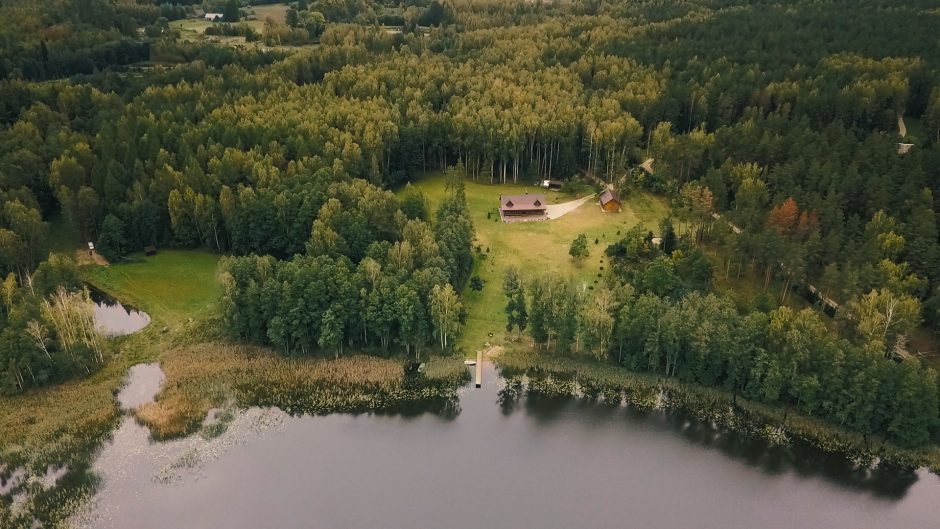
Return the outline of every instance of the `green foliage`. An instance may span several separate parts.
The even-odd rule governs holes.
[[[225,22],[232,23],[238,22],[240,18],[240,7],[239,0],[226,0],[224,7],[223,14]]]
[[[385,351],[394,340],[417,356],[435,334],[440,340],[442,349],[447,349],[458,332],[462,308],[449,281],[454,271],[469,272],[470,242],[474,234],[466,216],[459,180],[437,214],[438,223],[434,230],[420,219],[407,219],[399,209],[396,197],[362,181],[331,186],[329,197],[317,215],[307,247],[308,255],[297,255],[287,262],[270,256],[227,257],[222,264],[224,320],[230,333],[241,340],[273,345],[287,354],[309,354],[319,347],[339,354],[344,343],[365,347],[377,342]]]
[[[181,6],[87,0],[76,6],[4,1],[0,31],[0,85],[0,272],[25,278],[45,255],[50,212],[67,219],[80,242],[95,241],[112,256],[150,244],[197,247],[238,256],[262,255],[255,264],[313,289],[329,284],[331,293],[319,301],[265,279],[255,279],[252,302],[238,335],[293,351],[359,341],[418,350],[440,333],[428,304],[431,290],[448,282],[459,292],[471,276],[474,231],[461,179],[489,182],[601,179],[624,189],[641,187],[674,197],[675,221],[661,226],[659,249],[641,227],[607,248],[609,280],[674,300],[709,287],[710,263],[695,247],[701,242],[727,245],[727,272],[733,263],[782,282],[782,291],[761,293],[768,310],[786,300],[792,284],[818,284],[845,307],[875,291],[868,308],[903,299],[908,322],[916,322],[916,303],[923,303],[926,322],[936,324],[939,251],[936,218],[940,92],[933,51],[935,16],[923,2],[857,1],[848,12],[840,2],[752,3],[731,0],[665,6],[654,3],[469,3],[431,2],[400,9],[402,34],[377,27],[381,7],[360,0],[299,2],[287,15],[292,26],[252,20],[211,30],[232,37],[190,44],[167,23],[188,13]],[[526,327],[540,343],[604,355],[606,318],[563,297],[602,304],[600,282],[590,294],[583,285],[536,280],[509,298],[517,321],[522,297],[531,299]],[[421,197],[405,191],[398,201],[382,188],[457,163],[446,199],[433,217]],[[236,36],[260,38],[271,48],[318,41],[299,53],[229,47]],[[763,393],[768,399],[787,391],[787,371],[768,367]],[[898,155],[897,122],[906,116],[913,150]],[[65,279],[42,269],[32,277],[49,294]],[[869,337],[882,310],[855,310]],[[808,375],[794,382],[807,397],[827,384]],[[218,2],[231,22],[239,16],[239,1]],[[911,330],[883,333],[884,349]],[[279,295],[288,297],[295,312],[273,308]],[[651,172],[636,169],[647,157],[656,160]],[[118,283],[117,274],[95,270],[93,274]]]
[[[107,259],[110,261],[116,261],[126,253],[129,249],[124,236],[124,223],[116,216],[112,214],[108,214],[103,221],[100,229],[96,246],[96,250]]]
[[[671,217],[666,217],[660,224],[660,230],[661,236],[660,249],[667,255],[671,256],[676,249],[678,244],[678,240]]]
[[[8,275],[2,285],[3,309],[0,313],[0,394],[22,393],[26,390],[79,375],[87,375],[101,366],[105,362],[106,346],[93,318],[93,305],[87,290],[68,290],[66,286],[76,288],[80,284],[74,264],[62,256],[54,255],[36,271],[36,281],[29,277],[27,285],[19,285],[14,275]]]
[[[512,332],[513,328],[517,328],[520,332],[525,331],[528,324],[528,315],[526,307],[525,294],[525,286],[516,269],[514,268],[509,268],[505,275],[503,283],[503,293],[507,299],[505,310],[507,317],[507,321],[506,328],[508,332]]]
[[[569,254],[575,261],[580,262],[584,261],[589,255],[589,251],[587,238],[585,234],[579,234],[572,242],[569,248]]]
[[[764,403],[794,407],[805,414],[850,427],[863,435],[878,435],[905,447],[919,447],[933,441],[938,424],[938,382],[936,373],[911,361],[896,363],[872,353],[878,346],[856,346],[831,331],[816,312],[808,308],[796,313],[785,306],[768,312],[739,313],[730,300],[710,294],[691,293],[677,298],[664,297],[653,288],[639,289],[637,295],[628,287],[619,296],[602,289],[592,297],[582,296],[569,283],[556,277],[537,278],[530,289],[530,334],[537,343],[554,344],[558,353],[589,353],[602,360],[615,351],[619,363],[634,370],[718,388]],[[657,278],[671,260],[663,255],[649,265]]]

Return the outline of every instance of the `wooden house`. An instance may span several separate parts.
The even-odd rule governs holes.
[[[600,207],[606,212],[621,212],[621,203],[618,195],[615,190],[608,188],[600,195]]]
[[[539,220],[543,220],[547,219],[546,211],[547,209],[547,202],[543,194],[526,194],[522,195],[500,195],[500,206],[499,208],[500,216],[504,222],[509,222]]]

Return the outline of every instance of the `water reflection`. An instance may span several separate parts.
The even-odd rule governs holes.
[[[158,363],[151,363],[147,364],[138,364],[131,367],[127,376],[127,381],[118,394],[117,399],[122,410],[133,410],[143,404],[151,402],[162,387],[165,376]]]
[[[147,313],[124,305],[96,289],[90,289],[91,298],[95,305],[94,314],[96,325],[108,336],[121,336],[134,333],[146,327],[152,321]]]
[[[617,423],[622,424],[625,430],[652,429],[675,435],[694,445],[718,452],[768,476],[794,473],[804,478],[818,477],[836,485],[887,499],[899,500],[917,483],[921,474],[932,481],[931,485],[940,493],[940,482],[927,472],[884,464],[872,468],[855,464],[847,458],[825,452],[800,441],[787,445],[774,445],[762,439],[718,429],[681,410],[644,410],[624,405],[611,406],[589,398],[551,397],[535,394],[524,395],[515,389],[501,391],[497,401],[506,415],[510,414],[522,407],[536,424],[547,426],[572,414],[578,414],[587,427]]]
[[[457,399],[432,407],[428,403],[393,414],[291,416],[276,409],[256,408],[232,412],[228,428],[214,436],[201,434],[166,443],[150,443],[145,429],[127,418],[94,463],[102,484],[92,507],[75,525],[83,527],[302,528],[380,527],[386,529],[509,527],[568,528],[644,527],[649,529],[687,527],[706,529],[819,527],[924,528],[935,522],[934,504],[940,495],[940,480],[930,474],[885,468],[869,471],[803,446],[784,448],[715,429],[680,412],[642,411],[606,402],[522,395],[517,385],[491,376],[480,389],[462,388]]]

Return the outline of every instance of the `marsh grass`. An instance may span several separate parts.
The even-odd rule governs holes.
[[[153,403],[143,405],[134,412],[139,422],[149,427],[154,439],[166,439],[189,434],[199,429],[210,409],[232,401],[238,406],[275,406],[293,414],[356,413],[370,411],[393,411],[399,406],[441,399],[450,399],[462,377],[456,366],[464,367],[455,359],[432,360],[425,375],[417,377],[406,376],[403,361],[360,355],[337,359],[309,358],[286,358],[265,348],[220,342],[176,347],[161,354],[161,364],[166,376],[164,388]]]
[[[94,486],[94,478],[89,471],[95,450],[108,438],[119,421],[120,411],[115,397],[123,384],[128,369],[135,364],[154,361],[167,338],[151,325],[138,334],[110,339],[104,366],[87,377],[33,390],[20,395],[0,396],[0,466],[28,469],[30,476],[42,476],[49,466],[68,466],[68,471],[53,490],[33,492],[15,517],[10,510],[9,497],[0,498],[0,527],[31,527],[34,515],[48,526],[54,526],[70,514],[81,498],[90,494]]]
[[[457,386],[464,384],[470,380],[470,373],[463,361],[463,357],[435,357],[427,361],[423,376],[430,380],[450,385]]]
[[[668,409],[685,411],[697,420],[721,429],[764,440],[775,445],[802,443],[825,452],[838,455],[861,466],[886,463],[904,468],[928,467],[935,472],[940,471],[940,449],[933,447],[917,450],[902,449],[881,439],[868,438],[791,410],[761,404],[712,388],[665,379],[586,359],[539,354],[523,344],[508,349],[495,360],[509,382],[502,398],[511,400],[527,394],[552,398],[567,397],[581,397],[616,405],[624,403],[641,410]]]

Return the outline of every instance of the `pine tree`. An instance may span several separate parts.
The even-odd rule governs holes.
[[[124,233],[124,224],[121,219],[112,214],[108,214],[102,223],[96,247],[97,251],[109,261],[116,261],[126,253],[127,249],[127,245]]]
[[[503,292],[507,299],[505,310],[507,314],[507,332],[512,332],[514,326],[521,332],[526,329],[528,321],[528,316],[526,308],[525,293],[524,285],[519,277],[516,269],[512,267],[507,270],[503,284]]]

